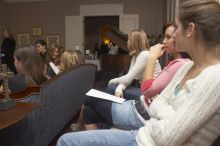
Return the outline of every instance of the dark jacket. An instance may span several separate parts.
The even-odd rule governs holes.
[[[16,70],[14,66],[14,53],[16,45],[16,43],[14,39],[12,38],[5,38],[2,43],[1,48],[1,54],[2,52],[5,56],[1,58],[3,64],[7,64],[8,68],[10,68],[11,71],[16,72]]]

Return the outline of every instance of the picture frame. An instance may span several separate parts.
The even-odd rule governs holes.
[[[28,33],[18,33],[20,34],[16,34],[17,46],[18,47],[28,45],[30,45],[30,34]]]
[[[32,31],[33,35],[34,36],[41,36],[42,34],[42,28],[40,27],[33,27],[32,29],[33,33]]]
[[[59,37],[59,35],[49,35],[46,37],[47,45],[49,47],[54,43],[56,43],[58,46],[60,42]]]

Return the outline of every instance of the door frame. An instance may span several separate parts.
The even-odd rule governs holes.
[[[122,32],[123,30],[122,22],[123,23],[122,19],[124,15],[124,5],[122,4],[96,4],[94,5],[80,5],[80,14],[78,16],[81,18],[82,22],[81,21],[82,26],[79,28],[82,30],[78,32],[83,33],[78,36],[81,36],[81,40],[82,39],[80,43],[82,42],[82,44],[78,46],[82,47],[81,48],[80,50],[84,52],[85,48],[84,47],[84,19],[85,17],[94,16],[119,16],[119,28]],[[137,25],[138,23],[137,27],[139,27],[139,15],[137,21]],[[70,31],[66,30],[69,28],[65,28],[65,32],[67,33]],[[65,34],[65,37],[70,36],[66,34]],[[66,47],[68,47],[67,44],[68,44],[66,41]],[[65,38],[65,39],[66,40],[68,38]],[[137,13],[136,15],[138,15]]]

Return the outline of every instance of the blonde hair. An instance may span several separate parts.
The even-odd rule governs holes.
[[[134,30],[129,33],[129,38],[128,38],[130,41],[130,48],[129,48],[130,50],[129,55],[132,56],[136,56],[141,52],[144,50],[146,50],[150,47],[148,39],[146,33],[142,30]]]
[[[63,68],[60,68],[60,72],[62,72],[70,69],[73,68],[77,67],[79,65],[84,64],[84,55],[82,54],[83,53],[77,50],[66,50],[62,55],[60,60],[61,64],[62,66],[63,64]]]

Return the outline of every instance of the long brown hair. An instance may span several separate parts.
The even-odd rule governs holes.
[[[43,83],[46,79],[46,78],[43,72],[44,72],[44,65],[43,61],[40,56],[36,49],[32,46],[26,46],[18,48],[17,48],[14,53],[14,55],[18,61],[21,61],[22,67],[22,72],[25,76],[26,81],[28,85],[39,85]]]
[[[174,27],[172,28],[176,29],[176,24],[173,22],[169,22],[163,26],[163,34],[165,34],[166,30],[170,27]],[[178,52],[181,56],[181,58],[186,58],[191,59],[191,58],[188,53],[184,52]],[[169,62],[170,61],[174,60],[174,58],[172,55],[167,58],[169,58]]]
[[[134,30],[129,33],[129,38],[128,38],[130,41],[129,55],[132,56],[137,56],[141,51],[146,50],[148,49],[150,45],[149,46],[149,42],[146,34],[143,30]]]
[[[63,49],[62,51],[61,48],[57,43],[53,43],[53,45],[52,43],[49,49],[49,59],[50,57],[49,61],[50,63],[50,61],[54,63],[56,65],[60,65],[60,58],[63,52],[62,53]],[[56,48],[57,50],[58,48],[58,56],[56,58],[52,58],[52,54]]]

